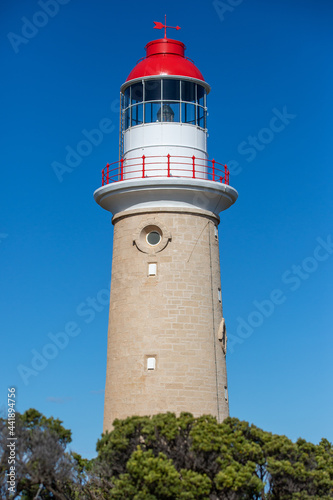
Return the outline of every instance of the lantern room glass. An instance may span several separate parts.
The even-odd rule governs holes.
[[[162,122],[165,123],[184,123],[193,125],[206,130],[206,118],[207,114],[206,99],[206,91],[203,85],[187,80],[168,78],[162,78],[160,79],[149,79],[134,83],[126,88],[123,95],[122,102],[123,130],[146,123]]]

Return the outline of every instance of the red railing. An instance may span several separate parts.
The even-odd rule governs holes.
[[[209,180],[222,183],[229,185],[229,171],[226,165],[221,164],[213,159],[211,160],[203,158],[182,156],[172,156],[169,154],[165,156],[146,156],[144,155],[140,157],[127,159],[125,158],[107,165],[102,171],[102,186],[111,183],[125,180],[142,178],[159,177],[191,178]]]

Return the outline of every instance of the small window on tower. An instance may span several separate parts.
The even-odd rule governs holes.
[[[139,105],[132,106],[131,111],[131,124],[132,126],[139,125],[143,123],[143,105],[141,104],[137,104]]]
[[[161,108],[161,104],[159,103],[151,102],[145,104],[145,123],[153,123],[159,121],[158,117],[158,113]]]
[[[143,101],[143,85],[140,81],[140,83],[137,83],[131,86],[131,104],[134,104],[139,103]]]
[[[222,289],[218,288],[218,299],[221,304],[222,301],[222,297],[221,290]]]
[[[130,87],[126,87],[128,88],[125,91],[125,104],[124,102],[125,108],[129,106],[130,102]]]
[[[198,126],[202,128],[206,128],[205,125],[205,111],[203,107],[199,106],[197,107],[198,117]]]
[[[214,226],[214,235],[216,240],[218,240],[218,230],[217,226]]]
[[[194,104],[182,103],[182,111],[181,109],[182,117],[182,122],[185,123],[189,123],[195,125],[196,123],[196,107]]]
[[[145,83],[145,101],[152,101],[161,100],[161,80],[146,80]]]
[[[155,370],[156,368],[156,358],[154,357],[147,357],[147,370]]]
[[[130,125],[130,109],[132,108],[127,108],[124,112],[124,125],[125,131]]]
[[[178,80],[168,79],[164,79],[163,82],[163,100],[179,101],[180,99],[180,81]]]
[[[228,391],[227,386],[224,387],[225,401],[228,401]]]
[[[148,276],[156,276],[157,272],[157,263],[149,263],[148,266]]]
[[[196,102],[196,86],[194,83],[187,81],[182,81],[181,84],[181,99],[182,101],[191,102]]]
[[[161,236],[159,232],[155,231],[152,231],[148,233],[146,238],[149,245],[154,246],[158,244],[161,240]]]
[[[197,87],[197,100],[199,105],[204,106],[204,99],[205,91],[203,87],[199,85]]]

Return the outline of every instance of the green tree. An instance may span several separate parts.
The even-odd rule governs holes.
[[[125,498],[132,498],[136,500],[171,500],[176,498],[190,500],[199,500],[208,498],[211,487],[209,478],[205,475],[200,474],[190,470],[182,469],[178,472],[171,459],[168,459],[165,454],[160,452],[156,458],[152,450],[143,451],[139,445],[137,450],[133,452],[126,465],[127,473],[120,475],[119,479],[115,479],[114,486],[110,492],[110,499],[121,500]]]
[[[333,446],[325,439],[318,446],[301,439],[294,443],[286,437],[272,434],[234,418],[229,418],[220,424],[211,415],[195,418],[186,412],[177,417],[171,413],[147,417],[134,417],[115,421],[113,431],[102,436],[97,445],[98,456],[94,464],[90,485],[98,485],[96,498],[140,500],[144,498],[150,500],[172,498],[176,499],[275,500],[309,500],[333,498]]]
[[[71,431],[64,428],[60,419],[47,418],[36,410],[31,409],[22,414],[16,413],[15,428],[15,460],[16,492],[11,494],[8,490],[7,479],[9,451],[7,445],[8,441],[7,420],[0,418],[0,481],[2,498],[19,498],[23,500],[31,500],[38,496],[43,499],[54,499],[65,500],[73,498],[73,481],[77,474],[74,464],[74,460],[66,450],[67,445],[71,442]]]
[[[300,438],[295,444],[286,437],[272,434],[235,418],[228,418],[220,425],[213,416],[194,417],[188,413],[183,413],[178,417],[171,413],[161,414],[150,417],[135,417],[114,421],[114,430],[103,435],[97,444],[98,457],[91,461],[83,459],[80,455],[66,451],[71,439],[71,432],[63,427],[60,420],[46,417],[35,410],[29,410],[22,415],[17,415],[17,491],[13,498],[32,500],[37,497],[46,500],[202,500],[327,500],[333,498],[333,447],[325,438],[317,446]],[[0,418],[0,476],[1,498],[9,498],[6,481],[6,473],[8,469],[7,422]]]

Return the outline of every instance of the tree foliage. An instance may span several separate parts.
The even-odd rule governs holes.
[[[91,479],[92,483],[103,478],[104,486],[100,483],[101,498],[139,500],[172,499],[215,499],[235,500],[240,499],[293,500],[326,499],[333,498],[333,446],[324,438],[318,446],[301,439],[294,443],[286,437],[272,434],[234,418],[229,418],[220,424],[211,416],[196,418],[184,412],[177,418],[174,414],[168,413],[150,417],[132,417],[122,421],[115,420],[113,432],[104,434],[97,444],[98,456],[94,465],[94,475]]]
[[[7,421],[0,418],[0,477],[1,499],[18,498],[25,500],[33,499],[37,496],[43,499],[53,499],[66,500],[71,498],[71,486],[76,473],[73,466],[73,460],[66,451],[66,447],[71,441],[71,431],[64,428],[60,419],[47,418],[36,410],[31,409],[22,414],[16,413],[15,428],[15,463],[16,491],[14,495],[8,490],[7,477],[9,452],[8,445]]]
[[[183,413],[178,417],[171,413],[161,414],[151,417],[134,417],[115,421],[113,431],[104,434],[98,442],[96,459],[89,461],[74,453],[66,453],[66,446],[71,442],[71,433],[62,426],[62,422],[52,418],[48,419],[35,410],[30,410],[19,417],[20,438],[17,498],[24,500],[34,499],[38,491],[41,499],[78,500],[219,500],[327,500],[333,498],[333,447],[325,438],[317,446],[300,438],[295,444],[286,437],[268,433],[255,426],[234,418],[228,418],[220,425],[211,415],[195,418],[190,413]],[[0,476],[3,498],[9,498],[5,490],[6,451],[4,438],[1,438]],[[5,421],[1,420],[0,424],[4,427]],[[41,483],[44,487],[39,491]]]

